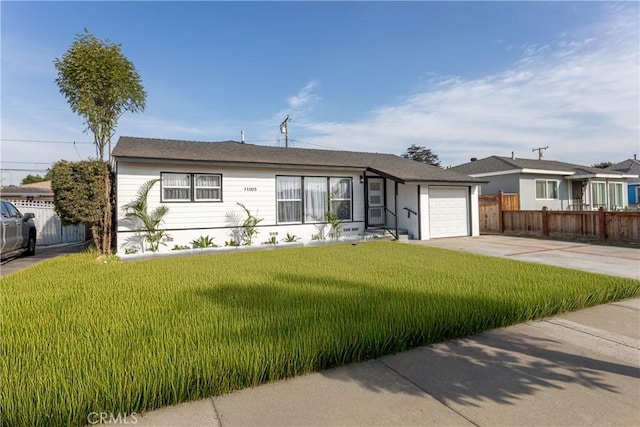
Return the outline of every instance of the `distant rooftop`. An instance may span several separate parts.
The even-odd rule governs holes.
[[[0,194],[4,197],[13,196],[36,195],[40,196],[45,195],[53,195],[53,192],[51,188],[51,181],[44,181],[42,182],[22,185],[18,186],[12,185],[0,187]]]
[[[526,159],[509,157],[493,156],[459,165],[452,168],[454,171],[475,176],[480,175],[503,172],[546,171],[569,175],[604,175],[609,174],[620,175],[624,172],[607,169],[603,169],[553,160]]]

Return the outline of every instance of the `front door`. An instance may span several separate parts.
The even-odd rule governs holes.
[[[577,210],[581,210],[584,203],[583,200],[583,181],[579,180],[573,180],[571,186],[572,200],[571,204],[573,205],[573,209]]]
[[[384,178],[367,178],[367,223],[369,227],[385,226],[384,201]]]

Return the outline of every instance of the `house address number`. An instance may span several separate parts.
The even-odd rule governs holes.
[[[255,192],[257,191],[257,187],[244,187],[244,191],[247,192]]]

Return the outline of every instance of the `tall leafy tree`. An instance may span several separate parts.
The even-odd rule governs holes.
[[[136,112],[144,110],[146,102],[146,93],[142,85],[140,76],[133,64],[122,52],[120,45],[98,39],[85,28],[85,32],[76,36],[71,46],[63,56],[54,60],[54,64],[57,70],[56,82],[62,95],[67,99],[72,111],[85,119],[86,131],[93,133],[98,160],[104,162],[104,151],[107,146],[109,158],[111,151],[111,139],[114,135],[118,119],[125,111]],[[102,208],[99,235],[93,237],[100,254],[110,253],[112,220],[111,185],[111,174],[108,168],[100,172],[104,183],[103,192],[94,194],[96,205]]]
[[[134,112],[143,111],[146,104],[146,93],[142,85],[140,76],[133,63],[122,53],[120,45],[98,39],[85,29],[85,33],[77,35],[69,50],[60,58],[55,59],[54,64],[58,72],[55,81],[61,93],[67,100],[73,112],[84,118],[87,130],[93,134],[98,158],[104,161],[104,149],[108,146],[115,131],[119,117],[126,111]]]
[[[51,169],[47,169],[47,171],[44,176],[38,175],[39,174],[33,175],[29,174],[21,180],[21,185],[25,185],[35,183],[46,181],[50,181],[52,178],[52,171]]]
[[[24,185],[41,182],[48,180],[44,177],[39,175],[35,175],[29,174],[23,178],[20,184]]]
[[[402,157],[413,160],[418,162],[440,167],[441,163],[440,162],[437,154],[433,153],[430,149],[413,144],[402,154]]]

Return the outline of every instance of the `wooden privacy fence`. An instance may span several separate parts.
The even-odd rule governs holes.
[[[26,200],[10,200],[23,214],[29,212],[35,215],[34,222],[36,226],[37,238],[37,244],[44,245],[64,243],[82,242],[86,240],[86,227],[83,225],[72,225],[64,226],[56,213],[52,201]]]
[[[480,233],[499,233],[501,229],[501,212],[506,210],[511,211],[519,211],[519,198],[518,194],[506,194],[501,191],[495,195],[479,195],[479,202]]]
[[[597,211],[551,211],[544,208],[540,211],[502,211],[502,228],[500,232],[507,234],[591,239],[612,242],[640,243],[640,212],[605,211],[602,207]]]

